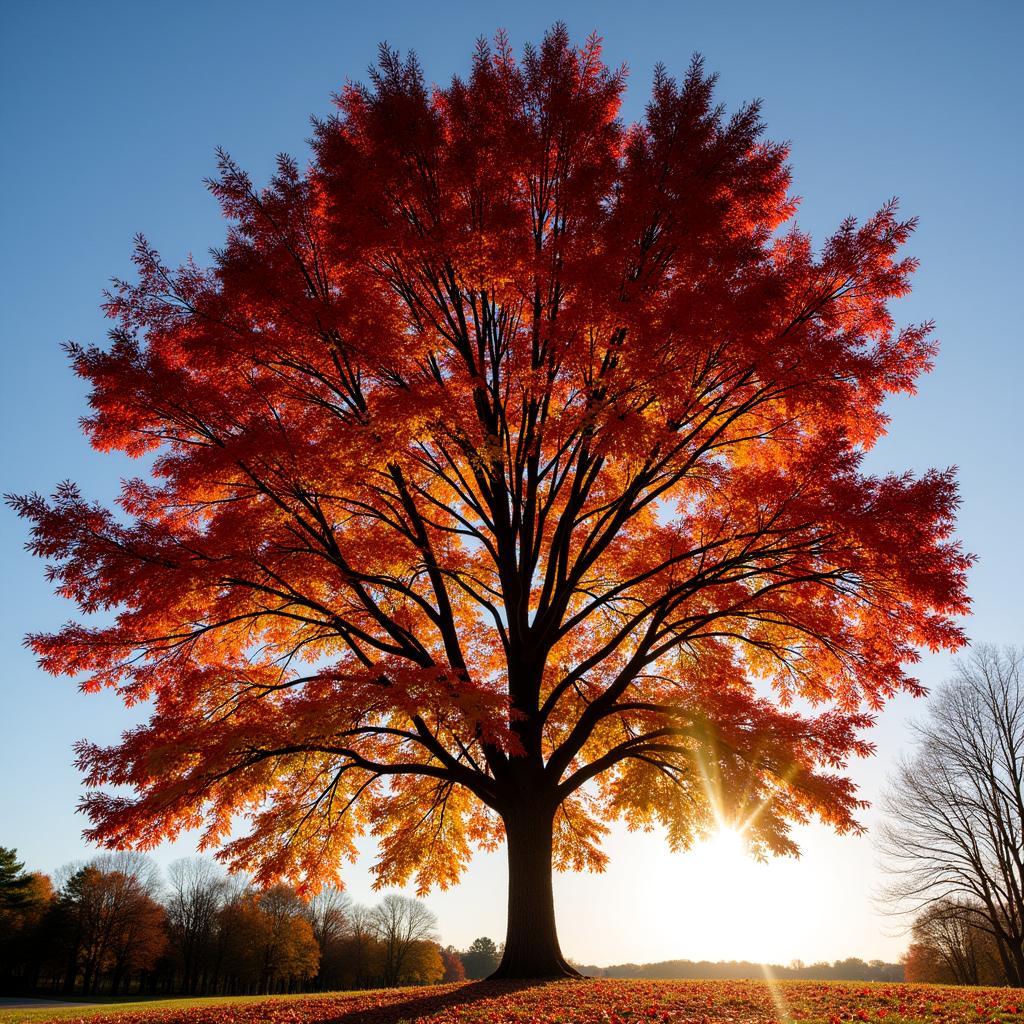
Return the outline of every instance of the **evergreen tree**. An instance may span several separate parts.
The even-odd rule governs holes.
[[[466,977],[472,979],[478,979],[485,978],[498,968],[501,958],[500,952],[494,941],[488,937],[480,937],[475,940],[461,956]]]
[[[0,910],[11,910],[24,908],[30,901],[32,876],[24,871],[24,864],[17,860],[16,849],[0,847]]]

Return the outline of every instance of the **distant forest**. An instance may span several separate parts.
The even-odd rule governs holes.
[[[319,991],[485,979],[500,965],[502,947],[487,936],[478,938],[464,951],[440,944],[435,916],[423,902],[396,894],[385,895],[375,907],[361,907],[337,890],[327,890],[305,902],[291,887],[280,884],[260,892],[240,877],[229,878],[208,858],[177,860],[163,877],[149,857],[136,853],[105,854],[84,865],[70,865],[53,876],[25,870],[14,849],[0,847],[0,992],[84,994],[223,995]],[[641,965],[575,965],[583,974],[595,977],[661,979],[759,979],[766,973],[759,963],[674,960]],[[831,963],[768,965],[772,977],[824,980],[903,981],[903,965],[852,958]]]
[[[873,960],[867,963],[857,957],[831,962],[819,962],[807,965],[800,961],[794,961],[788,966],[771,964],[767,965],[746,961],[705,961],[673,960],[639,965],[630,963],[603,967],[591,965],[575,965],[583,974],[596,977],[662,979],[722,979],[735,980],[764,978],[766,972],[776,979],[841,980],[900,982],[904,980],[903,964]]]
[[[166,996],[263,994],[431,984],[486,976],[498,966],[498,946],[488,938],[477,939],[464,954],[439,944],[435,916],[423,902],[392,892],[371,908],[354,904],[344,893],[327,889],[306,902],[287,884],[257,891],[242,878],[225,876],[214,862],[200,857],[171,863],[165,878],[145,855],[125,852],[101,855],[87,864],[61,868],[53,877],[25,870],[14,850],[0,846],[0,993]]]

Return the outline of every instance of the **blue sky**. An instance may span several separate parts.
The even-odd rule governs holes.
[[[1016,3],[869,2],[481,3],[94,3],[6,3],[0,40],[0,249],[2,378],[0,382],[0,490],[48,492],[60,479],[75,478],[92,497],[110,499],[127,462],[90,452],[77,430],[85,393],[68,369],[59,343],[103,339],[100,292],[112,275],[128,275],[132,235],[142,230],[172,263],[193,252],[199,260],[222,239],[223,223],[201,180],[214,169],[213,148],[221,144],[260,181],[280,150],[303,157],[311,116],[330,112],[330,93],[350,78],[362,78],[380,40],[419,53],[429,79],[441,82],[466,69],[474,40],[504,26],[517,48],[561,18],[579,40],[595,29],[605,38],[607,60],[631,69],[624,118],[640,116],[656,61],[681,74],[695,50],[720,74],[719,98],[729,107],[760,96],[770,138],[790,140],[800,223],[820,240],[847,212],[865,217],[893,194],[922,222],[909,250],[922,260],[913,295],[894,309],[900,322],[933,318],[943,344],[936,371],[923,381],[918,396],[893,402],[891,433],[869,457],[874,470],[959,465],[963,499],[959,535],[980,558],[970,581],[975,610],[966,627],[973,640],[1024,644],[1021,523],[1024,489],[1020,423],[1024,352],[1018,308],[1022,282],[1022,87],[1019,59],[1024,7]],[[702,854],[670,857],[656,836],[613,836],[606,876],[561,879],[557,891],[563,946],[570,956],[597,963],[689,957],[895,957],[905,942],[869,898],[879,881],[870,839],[838,839],[812,827],[801,862],[737,869],[732,887]],[[72,611],[51,595],[38,565],[23,552],[24,526],[5,510],[0,516],[0,644],[5,670],[0,677],[0,845],[14,845],[32,866],[47,870],[87,854],[74,808],[80,787],[69,748],[75,738],[113,739],[132,719],[109,694],[87,697],[39,672],[20,644],[25,632],[58,626]],[[480,933],[503,934],[504,866],[498,855],[480,860],[459,890],[431,899],[447,940],[463,946]],[[924,712],[925,703],[902,700],[884,714],[875,735],[880,754],[854,771],[870,799],[908,739],[906,718]],[[924,661],[921,676],[932,686],[949,670],[948,658]],[[350,873],[352,894],[371,899],[363,862]],[[185,842],[157,854],[162,862],[191,850]]]

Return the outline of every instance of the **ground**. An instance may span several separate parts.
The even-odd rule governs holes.
[[[745,981],[655,981],[600,979],[550,982],[486,982],[457,985],[268,998],[196,999],[25,1010],[0,1008],[0,1024],[53,1021],[95,1024],[383,1024],[636,1024],[857,1024],[865,1022],[892,1024],[1024,1024],[1024,990],[890,984]]]

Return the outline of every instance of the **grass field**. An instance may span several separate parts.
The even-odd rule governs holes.
[[[0,1011],[0,1024],[49,1021],[86,1021],[90,1024],[378,1024],[424,1021],[430,1024],[790,1024],[861,1024],[1024,1024],[1024,990],[890,984],[742,981],[655,981],[599,979],[542,983],[469,983],[461,985],[296,996],[183,999],[135,1003],[112,1003],[58,1010]]]
[[[0,1005],[0,1024],[35,1024],[35,1022],[88,1020],[92,1024],[97,1024],[104,1019],[147,1020],[146,1013],[161,1019],[198,1019],[189,1016],[189,1011],[215,1007],[222,1011],[238,1006],[255,1003],[265,1004],[310,999],[308,995],[268,997],[264,996],[212,997],[151,999],[135,1000],[129,998],[109,999],[78,996],[68,997],[75,1002],[87,1002],[94,1005],[75,1005],[64,1008],[20,1009],[6,1009]],[[350,995],[366,996],[366,992],[352,993],[331,993],[330,998],[342,999]],[[176,1011],[173,1018],[166,1016],[166,1011]]]

